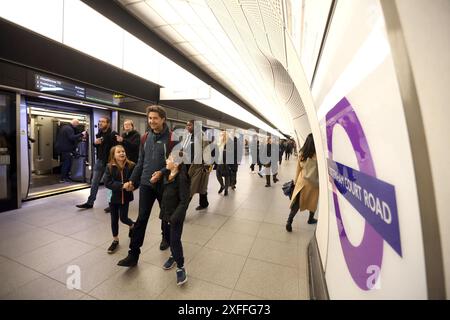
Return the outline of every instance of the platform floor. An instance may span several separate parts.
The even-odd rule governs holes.
[[[245,299],[309,299],[307,263],[307,247],[316,227],[307,223],[307,212],[300,212],[294,221],[292,234],[285,231],[285,223],[288,213],[289,199],[282,194],[281,184],[293,178],[296,167],[296,159],[292,158],[280,166],[279,182],[270,188],[264,188],[265,181],[256,174],[251,174],[247,165],[241,165],[238,174],[237,190],[229,190],[229,197],[217,194],[219,187],[213,170],[209,184],[209,209],[202,211],[195,211],[198,201],[198,194],[193,198],[188,211],[182,238],[184,248],[188,281],[183,287],[177,287],[175,269],[165,271],[161,267],[170,254],[169,250],[159,251],[159,244],[161,239],[158,206],[154,206],[150,219],[140,261],[137,267],[129,269],[116,266],[117,262],[126,256],[129,242],[127,226],[120,224],[120,249],[115,253],[109,255],[106,251],[112,240],[109,215],[102,210],[107,206],[105,189],[101,187],[94,209],[78,210],[75,205],[86,201],[89,189],[27,202],[21,209],[0,214],[0,299]],[[71,278],[74,266],[81,271],[80,290],[68,290],[67,285]],[[130,217],[134,220],[137,216],[137,198],[130,207]]]
[[[57,193],[65,192],[61,191],[69,187],[78,187],[80,188],[87,185],[87,184],[83,182],[69,181],[60,183],[60,174],[52,174],[40,175],[32,174],[32,179],[28,195],[29,199],[38,197],[47,192]]]

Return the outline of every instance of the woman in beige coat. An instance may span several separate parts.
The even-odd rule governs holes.
[[[309,217],[308,224],[314,224],[318,221],[313,217],[317,207],[319,192],[317,161],[314,142],[312,134],[309,134],[301,150],[300,150],[295,182],[295,187],[292,196],[292,200],[290,204],[291,211],[287,220],[286,229],[288,232],[292,232],[292,223],[294,218],[298,211],[309,210]]]

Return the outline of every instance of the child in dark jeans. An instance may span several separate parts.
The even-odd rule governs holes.
[[[162,268],[168,270],[172,268],[177,264],[177,269],[176,273],[177,279],[177,285],[180,286],[187,282],[187,274],[184,265],[184,261],[183,250],[181,240],[183,225],[190,198],[190,186],[185,165],[181,163],[177,163],[173,156],[169,156],[166,162],[167,173],[164,177],[164,188],[161,205],[160,219],[163,221],[163,238],[170,239],[170,245],[171,255]]]
[[[104,181],[106,188],[110,189],[112,192],[111,198],[109,203],[111,215],[111,225],[113,237],[113,241],[108,249],[108,253],[114,253],[118,247],[119,241],[118,235],[119,223],[118,225],[120,215],[120,221],[130,227],[129,236],[134,225],[134,223],[128,216],[129,202],[133,200],[133,192],[127,191],[123,188],[124,183],[128,182],[133,170],[135,164],[131,161],[127,159],[124,147],[121,145],[116,145],[110,151],[109,162],[105,171],[105,176]]]

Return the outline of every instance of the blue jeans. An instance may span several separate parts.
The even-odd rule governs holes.
[[[96,197],[98,190],[100,182],[102,181],[105,170],[105,166],[101,160],[97,160],[97,161],[94,166],[93,175],[91,182],[91,186],[90,195],[87,202],[89,205],[93,205],[96,199]]]

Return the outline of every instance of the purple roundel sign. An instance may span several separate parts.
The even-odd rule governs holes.
[[[336,181],[333,183],[333,199],[338,227],[340,242],[348,269],[355,283],[363,290],[370,290],[367,284],[367,280],[370,275],[369,270],[375,266],[381,269],[384,239],[366,219],[363,238],[359,245],[355,246],[350,242],[343,224],[338,198],[336,192],[338,188]],[[334,108],[327,113],[326,118],[326,127],[329,164],[334,163],[333,158],[333,129],[336,124],[340,124],[347,134],[350,140],[358,162],[360,175],[364,174],[376,178],[376,174],[373,161],[367,141],[362,127],[353,108],[345,96]],[[362,203],[366,202],[368,209],[373,202],[364,188],[364,194],[363,195],[359,186],[359,199]],[[344,191],[351,196],[351,179],[346,178],[345,183],[348,188]],[[358,188],[353,186],[353,197],[358,200]],[[334,172],[346,170],[342,164],[340,167],[335,166],[336,170],[330,169]],[[350,176],[355,174],[350,171]],[[376,208],[374,212],[379,212]]]

